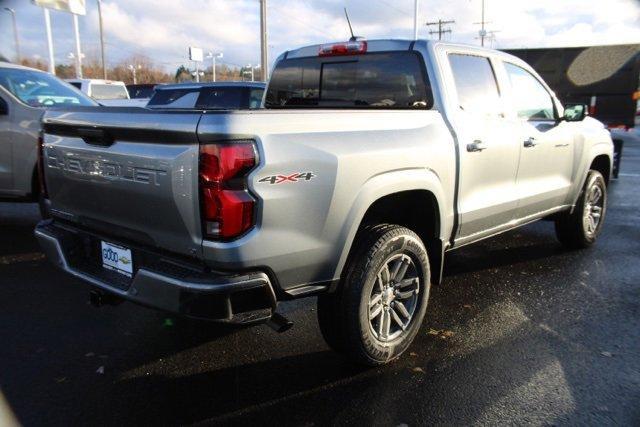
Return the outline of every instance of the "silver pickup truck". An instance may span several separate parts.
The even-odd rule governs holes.
[[[286,320],[276,312],[277,302],[317,294],[319,326],[328,345],[360,363],[377,366],[399,357],[415,337],[424,318],[431,284],[441,282],[444,253],[542,218],[554,219],[558,239],[571,249],[591,246],[603,226],[613,149],[610,134],[579,105],[563,106],[531,67],[515,57],[497,51],[431,41],[353,40],[288,51],[278,58],[260,110],[228,111],[171,111],[116,108],[50,111],[45,114],[41,166],[45,178],[46,204],[52,218],[39,224],[35,233],[48,257],[62,269],[90,284],[95,304],[118,298],[196,318],[243,324],[270,321],[284,328]]]

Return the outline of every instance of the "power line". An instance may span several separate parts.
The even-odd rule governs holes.
[[[455,20],[451,20],[443,21],[442,19],[438,19],[438,21],[434,22],[426,22],[425,25],[428,26],[433,26],[437,25],[439,29],[429,31],[429,34],[438,34],[438,40],[442,40],[442,35],[446,33],[452,33],[452,30],[449,28],[445,28],[442,26],[450,24],[455,24]]]
[[[289,13],[285,10],[271,3],[271,7],[277,9],[282,13],[292,19],[296,21],[300,24],[305,26],[305,28],[311,28],[329,37],[334,37],[334,35],[327,32],[320,28],[310,24]]]
[[[411,12],[409,12],[399,8],[388,2],[384,0],[377,0],[380,2],[384,4],[390,8],[395,10],[396,11],[406,15],[409,16],[413,17],[415,15]]]

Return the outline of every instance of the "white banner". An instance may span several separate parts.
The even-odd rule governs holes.
[[[60,11],[72,13],[78,15],[86,15],[86,4],[85,0],[31,0],[34,5]]]
[[[189,59],[193,61],[197,61],[202,62],[203,60],[203,52],[202,48],[193,47],[189,47]]]

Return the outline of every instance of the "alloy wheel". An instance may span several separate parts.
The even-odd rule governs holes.
[[[409,255],[397,254],[388,259],[378,272],[368,303],[368,311],[369,325],[374,336],[379,341],[385,343],[392,341],[398,338],[408,329],[418,305],[418,295],[421,290],[421,282],[418,269]]]

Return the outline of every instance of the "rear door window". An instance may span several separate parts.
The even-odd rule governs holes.
[[[465,111],[473,113],[492,115],[497,115],[503,112],[500,94],[494,72],[489,59],[486,57],[461,54],[449,54],[449,59],[455,83],[458,99],[459,107]]]
[[[342,57],[319,57],[297,58],[280,61],[273,73],[266,95],[265,106],[269,108],[348,108],[371,109],[402,109],[431,108],[433,104],[431,92],[423,66],[416,52],[386,52]]]
[[[119,85],[101,84],[97,84],[91,83],[91,96],[95,99],[99,100],[122,99],[128,99],[128,93],[125,86]]]

